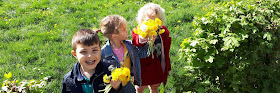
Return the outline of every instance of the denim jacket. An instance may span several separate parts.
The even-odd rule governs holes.
[[[141,85],[141,71],[140,58],[145,58],[149,56],[148,53],[148,44],[146,44],[142,47],[137,47],[133,45],[132,45],[131,41],[125,40],[123,42],[126,46],[128,50],[128,53],[130,57],[131,63],[131,72],[134,77],[134,84],[139,85]],[[101,55],[103,62],[106,62],[111,64],[119,68],[121,67],[120,62],[117,57],[115,53],[113,51],[110,44],[110,43],[109,39],[106,44],[102,47],[101,54]]]

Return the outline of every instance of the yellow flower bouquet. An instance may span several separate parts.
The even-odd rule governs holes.
[[[149,36],[149,40],[148,40],[149,46],[148,50],[149,51],[148,54],[149,52],[149,56],[151,52],[153,58],[153,50],[154,38],[152,37],[159,35],[157,34],[161,34],[165,32],[165,30],[164,29],[160,29],[162,26],[162,21],[160,19],[156,18],[155,20],[150,19],[146,21],[144,21],[135,28],[133,29],[134,33],[139,35],[142,38],[147,38],[145,37]]]
[[[99,92],[104,91],[104,93],[108,93],[112,87],[110,84],[108,84],[109,83],[110,83],[111,80],[118,81],[118,80],[122,81],[122,84],[125,85],[130,81],[130,76],[131,78],[130,71],[127,67],[123,67],[119,68],[114,68],[110,70],[112,71],[111,75],[108,76],[106,73],[103,77],[103,82],[106,83],[107,83],[107,85],[106,86],[104,90],[98,90],[101,91]],[[110,65],[109,69],[112,68]]]

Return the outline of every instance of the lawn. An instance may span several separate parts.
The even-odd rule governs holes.
[[[172,86],[176,83],[174,80],[182,75],[182,70],[186,62],[180,61],[180,55],[178,51],[180,49],[180,45],[184,39],[192,35],[193,31],[192,26],[192,21],[195,15],[200,14],[206,14],[209,8],[208,4],[221,2],[218,0],[140,0],[142,1],[134,0],[58,0],[0,0],[0,59],[0,82],[5,81],[4,74],[11,72],[12,74],[12,79],[25,80],[29,80],[34,79],[39,80],[47,76],[52,76],[48,86],[44,92],[53,92],[57,93],[60,92],[60,88],[63,77],[68,71],[70,71],[74,64],[77,60],[71,55],[71,38],[76,31],[83,28],[92,29],[98,29],[101,19],[108,15],[117,14],[126,18],[128,24],[127,28],[130,32],[137,24],[135,19],[138,9],[147,3],[151,2],[159,4],[165,9],[166,17],[166,26],[171,33],[172,41],[170,52],[170,55],[172,63],[172,68],[168,82],[164,92],[176,92]],[[105,37],[99,34],[102,39],[103,45],[106,40]],[[131,35],[128,39],[131,40]]]

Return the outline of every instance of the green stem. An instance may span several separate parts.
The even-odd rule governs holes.
[[[153,59],[154,59],[153,50],[153,40],[152,35],[149,39],[149,46],[148,50],[148,54],[149,56],[151,52],[151,54]]]

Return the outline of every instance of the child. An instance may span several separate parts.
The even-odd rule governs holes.
[[[102,20],[100,25],[102,34],[109,39],[105,45],[103,46],[101,54],[103,60],[119,68],[122,67],[126,67],[130,69],[133,74],[134,78],[134,84],[141,85],[141,70],[139,57],[142,58],[148,57],[147,53],[148,51],[148,44],[147,44],[143,47],[139,47],[139,48],[132,45],[131,41],[126,40],[128,36],[128,32],[126,28],[126,20],[122,17],[118,15],[111,15],[106,17]],[[123,86],[127,83],[132,83],[130,82],[122,82]],[[140,39],[140,41],[146,41],[148,41],[145,39]],[[134,91],[135,93],[135,90],[133,86]]]
[[[112,73],[108,71],[109,64],[103,63],[105,62],[100,62],[101,60],[101,52],[100,41],[98,35],[93,31],[89,29],[82,29],[78,31],[77,31],[73,37],[72,40],[72,46],[73,50],[71,52],[73,55],[78,61],[74,66],[72,70],[66,74],[63,80],[62,85],[62,93],[69,93],[67,92],[74,93],[100,93],[97,91],[105,89],[105,86],[103,81],[103,77],[106,73],[110,75]],[[120,83],[120,82],[115,81],[111,81],[110,83],[113,88],[109,91],[112,92],[120,92],[125,88],[121,88]]]
[[[169,53],[171,42],[171,37],[169,37],[169,32],[165,26],[161,26],[163,27],[159,29],[165,29],[165,32],[155,37],[156,39],[154,42],[154,50],[153,52],[154,58],[152,58],[152,55],[146,58],[140,59],[141,65],[141,72],[142,86],[135,86],[136,88],[136,92],[141,93],[143,93],[143,90],[149,85],[150,92],[153,93],[158,93],[158,88],[162,82],[166,85],[168,75],[170,70],[171,70],[171,66],[170,62]],[[141,24],[141,22],[150,19],[154,20],[155,18],[159,18],[164,24],[165,20],[165,16],[164,14],[165,10],[157,4],[151,3],[147,3],[149,4],[144,5],[138,12],[137,18],[136,19],[138,24]],[[139,36],[140,35],[135,34],[132,30],[132,41],[134,45],[138,46],[142,46],[144,44],[138,40]]]

